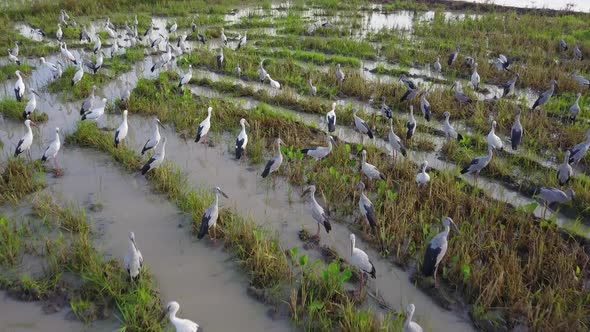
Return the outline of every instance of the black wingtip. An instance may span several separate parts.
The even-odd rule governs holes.
[[[371,277],[371,278],[376,279],[376,270],[373,264],[371,263],[372,268],[370,273]]]
[[[459,141],[459,142],[463,140],[463,136],[459,133],[457,133],[457,141]]]
[[[235,156],[237,160],[241,159],[241,157],[243,153],[244,149],[240,147],[236,148],[235,152]]]
[[[369,130],[367,134],[370,139],[373,139],[374,137],[373,133]]]
[[[324,226],[327,234],[328,233],[331,231],[332,227],[329,221],[326,219],[324,222]]]
[[[148,164],[150,163],[146,164],[142,167],[141,171],[142,175],[145,175],[150,169],[150,164]]]
[[[405,148],[401,148],[401,152],[404,157],[408,156],[407,155],[407,150]]]

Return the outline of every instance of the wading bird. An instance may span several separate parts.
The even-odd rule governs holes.
[[[567,44],[563,38],[564,37],[562,37],[559,42],[559,47],[560,51],[564,51],[567,50],[568,47]]]
[[[434,62],[433,67],[435,73],[440,74],[442,70],[442,67],[440,61],[440,57],[437,57],[436,61]]]
[[[370,227],[373,233],[376,234],[376,229],[378,226],[376,217],[373,203],[369,199],[365,194],[365,187],[364,182],[360,181],[357,186],[360,193],[359,202],[359,209],[361,214],[366,220]]]
[[[493,150],[493,146],[488,146],[488,153],[487,155],[474,158],[470,163],[461,170],[461,174],[474,174],[475,178],[476,183],[478,176],[482,169],[484,169],[490,162],[492,158]]]
[[[10,53],[10,50],[8,50],[8,58],[9,62],[13,63],[17,63],[15,64],[20,65],[21,63],[17,56],[14,55]]]
[[[494,122],[493,120],[491,129],[489,133],[486,138],[487,140],[488,145],[492,147],[496,150],[503,150],[503,145],[502,141],[495,133],[496,128],[497,124],[495,120]]]
[[[123,114],[122,121],[120,125],[115,132],[114,139],[114,146],[117,148],[122,141],[126,138],[128,131],[128,120],[127,122],[128,111],[124,109]]]
[[[447,60],[448,66],[452,66],[454,62],[455,62],[458,57],[459,51],[459,47],[456,47],[454,52],[453,52],[448,55],[448,62]]]
[[[19,53],[19,43],[20,42],[16,41],[13,43],[15,44],[14,48],[10,49],[9,48],[9,53],[15,56],[16,57],[18,57]]]
[[[37,105],[36,96],[40,97],[34,89],[30,89],[30,98],[26,105],[24,110],[23,113],[23,118],[25,119],[29,118],[36,109]]]
[[[341,65],[338,63],[336,66],[336,70],[335,74],[337,83],[340,88],[342,87],[343,82],[345,78],[345,75],[341,68]]]
[[[358,130],[361,134],[361,138],[364,137],[363,134],[367,135],[372,140],[374,136],[370,128],[366,122],[362,119],[356,115],[358,111],[358,109],[354,108],[352,109],[353,115],[354,123],[356,130]]]
[[[578,114],[579,114],[580,110],[580,108],[579,101],[581,97],[581,93],[577,93],[576,98],[574,104],[571,105],[569,109],[570,119],[570,120],[575,121]]]
[[[404,321],[403,328],[402,332],[423,332],[423,330],[421,326],[415,322],[412,321],[413,316],[415,311],[415,305],[413,304],[408,304],[406,308],[406,320]]]
[[[93,85],[91,91],[90,95],[84,100],[81,106],[80,113],[80,115],[82,115],[86,112],[92,109],[95,99],[95,92],[97,88],[95,85]]]
[[[40,57],[40,62],[41,60],[42,65],[44,65],[49,68],[49,70],[53,73],[57,72],[58,70],[58,66],[53,63],[49,62],[48,63],[44,57]]]
[[[459,234],[460,232],[453,220],[449,217],[444,217],[442,221],[445,229],[430,240],[424,255],[424,258],[422,266],[422,274],[427,277],[432,276],[434,277],[434,281],[435,287],[438,287],[437,280],[437,269],[447,250],[448,246],[448,236],[451,225]]]
[[[164,310],[160,318],[160,322],[168,312],[170,321],[174,326],[177,332],[197,332],[200,326],[196,323],[187,319],[178,318],[176,315],[179,309],[179,304],[175,301],[171,301],[167,306],[165,312]]]
[[[543,105],[547,103],[553,94],[557,86],[557,82],[555,80],[551,80],[552,81],[550,83],[551,87],[540,95],[535,102],[531,110],[533,110],[537,107],[543,106]]]
[[[388,134],[388,142],[390,145],[392,149],[392,154],[394,159],[398,158],[397,157],[397,154],[401,152],[401,153],[404,157],[407,156],[407,152],[399,136],[396,135],[393,129],[392,120],[391,118],[389,121],[390,122]]]
[[[284,144],[280,137],[276,139],[277,150],[277,154],[267,162],[263,171],[261,175],[263,179],[264,178],[265,178],[270,174],[278,170],[281,165],[283,160],[283,156],[281,152],[281,147],[280,149],[281,144]]]
[[[459,103],[467,103],[472,101],[470,97],[465,94],[465,93],[458,90],[459,82],[457,81],[455,81],[451,87],[452,91],[453,90],[455,98]]]
[[[326,147],[322,146],[318,146],[307,148],[302,149],[300,150],[302,154],[315,158],[316,160],[320,160],[328,156],[331,151],[332,151],[333,145],[335,143],[332,137],[327,132],[327,140],[328,146]]]
[[[84,72],[82,64],[82,62],[80,62],[78,67],[79,67],[72,79],[71,82],[71,86],[73,86],[77,83],[83,78]]]
[[[244,34],[239,40],[238,46],[237,46],[236,50],[238,50],[243,46],[246,44],[247,40],[247,32],[248,31],[244,32]]]
[[[188,72],[184,75],[182,77],[179,83],[178,87],[182,89],[184,85],[188,84],[190,81],[192,77],[192,64],[189,64],[189,68]]]
[[[198,32],[197,40],[203,44],[205,44],[206,43],[206,39],[202,33],[200,32]]]
[[[161,136],[160,137],[159,127],[165,128],[158,118],[154,118],[154,130],[151,136],[146,142],[143,147],[141,153],[141,155],[143,155],[149,150],[154,148],[159,143]]]
[[[206,144],[206,136],[209,131],[211,124],[211,119],[212,107],[208,107],[207,112],[207,116],[200,124],[197,129],[197,134],[195,140],[197,143],[202,139],[203,139],[202,144]]]
[[[366,162],[366,154],[367,154],[366,150],[362,150],[361,168],[362,172],[371,180],[377,180],[379,179],[384,180],[386,179],[385,174],[380,171],[377,167],[371,164]]]
[[[199,240],[203,238],[209,231],[210,228],[213,227],[213,236],[210,238],[214,241],[216,241],[216,227],[217,221],[219,214],[219,196],[220,194],[227,198],[229,197],[218,187],[215,187],[213,190],[215,197],[214,201],[207,209],[204,214],[202,218],[199,232],[197,236]]]
[[[269,81],[269,83],[272,88],[277,89],[277,90],[281,88],[281,86],[279,82],[272,79],[268,73],[266,76],[266,77]]]
[[[557,171],[557,178],[560,186],[562,186],[568,183],[571,178],[573,174],[573,170],[569,162],[570,155],[570,151],[566,151],[563,163],[558,166]]]
[[[45,150],[41,159],[42,163],[50,159],[52,160],[54,164],[54,168],[56,171],[59,169],[57,155],[61,147],[61,143],[59,133],[60,130],[57,126],[55,129],[55,138],[49,145]]]
[[[385,103],[385,96],[382,96],[382,103],[380,109],[382,113],[382,115],[384,119],[386,118],[391,120],[393,117],[393,112],[391,108]]]
[[[450,113],[446,110],[443,114],[444,117],[443,130],[447,138],[455,139],[459,141],[463,140],[463,136],[460,134],[454,129],[450,123]]]
[[[310,88],[310,95],[312,96],[316,96],[317,92],[317,89],[313,84],[311,79],[308,80],[308,81]]]
[[[219,49],[219,53],[216,56],[217,63],[218,69],[222,69],[221,68],[223,65],[224,58],[223,51],[223,46]]]
[[[515,116],[515,120],[511,129],[511,146],[514,151],[516,151],[522,140],[523,132],[523,128],[520,121],[521,114],[521,110],[519,109],[518,108]]]
[[[121,97],[121,101],[125,103],[126,103],[129,101],[131,94],[132,89],[131,84],[129,81],[125,81],[125,89]]]
[[[101,51],[97,53],[96,60],[94,63],[90,61],[86,60],[81,61],[86,65],[86,67],[93,71],[93,74],[96,74],[98,70],[102,67],[103,63],[104,53],[105,52]]]
[[[91,39],[89,34],[84,25],[83,25],[79,34],[79,40],[80,42],[84,42],[91,43]]]
[[[246,130],[246,126],[250,127],[249,123],[245,120],[247,119],[242,118],[240,121],[241,130],[236,140],[235,151],[235,157],[239,160],[245,152],[246,147],[248,142],[248,136]]]
[[[197,26],[194,20],[194,18],[191,23],[191,28],[193,33],[196,32]]]
[[[58,28],[56,32],[56,37],[58,41],[62,41],[61,40],[63,36],[63,33],[61,24],[57,24]]]
[[[411,80],[404,74],[401,74],[400,76],[400,80],[405,86],[408,90],[416,90],[417,88],[416,84]]]
[[[95,54],[100,51],[102,47],[102,43],[99,35],[97,33],[95,36],[95,43],[93,49],[94,54]]]
[[[170,26],[168,30],[169,34],[173,34],[172,33],[176,32],[176,31],[178,27],[177,20],[175,19],[173,24]]]
[[[352,265],[361,271],[360,275],[361,279],[359,283],[359,296],[362,295],[362,291],[364,283],[364,275],[367,274],[371,276],[371,278],[376,279],[376,271],[374,266],[368,256],[362,249],[356,248],[355,243],[355,235],[351,233],[349,237],[351,244],[351,265]]]
[[[323,208],[316,200],[315,195],[316,188],[314,185],[310,185],[303,191],[302,197],[309,194],[310,198],[310,203],[311,213],[313,218],[317,223],[317,231],[314,237],[319,240],[320,236],[320,228],[322,224],[328,234],[331,230],[331,225]]]
[[[22,78],[21,73],[18,69],[15,73],[16,77],[17,75],[17,80],[15,83],[14,88],[15,96],[18,102],[21,102],[24,95],[25,90],[25,86]]]
[[[510,70],[509,68],[512,63],[512,61],[507,58],[504,54],[499,54],[498,58],[496,60],[496,68],[499,70],[511,71]]]
[[[31,127],[32,126],[36,126],[34,122],[33,122],[29,119],[28,119],[24,121],[24,122],[26,129],[25,135],[21,138],[17,144],[14,155],[14,157],[16,157],[20,154],[26,151],[29,159],[29,161],[31,157],[30,154],[30,149],[32,145],[33,139],[33,133]]]
[[[415,179],[419,189],[420,188],[421,188],[428,184],[430,180],[430,177],[426,170],[428,166],[428,163],[425,159],[421,164],[419,173],[417,174]]]
[[[570,156],[569,160],[570,164],[578,163],[584,156],[590,147],[590,129],[588,129],[587,132],[587,139],[583,142],[579,143],[573,147],[570,151]]]
[[[502,98],[503,97],[505,97],[509,95],[514,93],[515,87],[515,85],[519,76],[517,73],[512,79],[505,83],[500,85],[503,90]]]
[[[134,232],[129,232],[129,244],[127,253],[124,259],[124,267],[131,280],[135,280],[139,278],[141,270],[143,266],[143,258],[141,253],[137,247],[135,240],[135,236]]]
[[[227,37],[224,32],[224,28],[222,26],[220,36],[222,42],[226,47],[228,43]]]
[[[430,121],[432,112],[430,104],[426,98],[426,91],[422,91],[420,95],[421,97],[420,105],[421,111],[424,117],[427,121]]]
[[[155,151],[155,152],[147,162],[148,163],[144,164],[141,170],[141,174],[143,175],[147,174],[150,170],[158,168],[163,162],[165,157],[165,155],[166,137],[163,137],[160,143],[156,146]]]
[[[78,65],[78,62],[74,56],[67,48],[67,46],[65,42],[61,42],[60,45],[61,53],[64,57],[66,59],[73,63],[74,65]]]
[[[268,74],[266,70],[263,67],[263,63],[264,59],[260,61],[258,71],[259,78],[261,83],[263,83],[266,78]]]
[[[547,208],[556,203],[560,204],[569,202],[574,198],[575,194],[572,188],[569,188],[564,191],[556,188],[548,187],[540,187],[535,196],[543,203],[544,209],[542,217],[545,218]]]
[[[96,120],[101,117],[104,113],[107,102],[107,101],[106,97],[102,99],[103,105],[99,107],[86,112],[83,114],[81,120],[83,121],[88,119],[89,120]]]
[[[415,131],[416,127],[416,121],[413,114],[413,105],[410,105],[410,113],[409,118],[406,124],[406,139],[410,140]]]
[[[590,80],[583,76],[578,74],[576,69],[572,73],[573,78],[581,85],[586,87],[590,87]]]
[[[478,72],[477,73],[478,64],[476,63],[475,62],[473,72],[471,76],[471,82],[473,86],[476,91],[479,90],[480,78],[480,76]]]
[[[235,75],[239,78],[241,77],[241,73],[242,71],[240,67],[239,63],[239,61],[233,71]]]
[[[330,132],[334,132],[336,128],[336,115],[335,111],[336,107],[336,103],[334,101],[332,104],[332,108],[326,115],[326,119],[329,133]]]
[[[409,88],[407,87],[406,91],[402,97],[400,98],[400,102],[407,100],[411,101],[412,100],[417,96],[419,91],[416,89]]]
[[[575,42],[574,52],[574,56],[576,60],[581,61],[583,60],[583,55],[581,50],[580,50],[578,41]]]

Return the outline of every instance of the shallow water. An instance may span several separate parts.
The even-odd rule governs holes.
[[[546,8],[551,9],[562,10],[566,9],[576,11],[586,12],[590,11],[590,3],[586,0],[565,0],[567,1],[559,0],[467,0],[467,2],[480,3],[494,3],[494,4],[512,7],[527,8]]]

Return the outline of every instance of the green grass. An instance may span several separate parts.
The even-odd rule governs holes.
[[[42,166],[40,163],[36,162],[29,163],[20,158],[9,158],[3,168],[2,175],[0,181],[0,203],[9,202],[16,205],[23,197],[44,187],[45,185]]]
[[[0,101],[0,114],[6,118],[19,121],[24,121],[23,114],[28,100],[24,100],[19,103],[16,99],[6,98]],[[47,113],[41,113],[37,108],[29,117],[33,122],[40,123],[47,121],[48,117]]]

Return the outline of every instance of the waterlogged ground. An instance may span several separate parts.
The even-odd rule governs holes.
[[[96,249],[108,258],[121,260],[126,252],[128,231],[133,230],[150,271],[157,283],[162,301],[175,300],[181,304],[182,316],[196,320],[205,331],[261,330],[288,331],[303,328],[293,324],[286,313],[278,314],[248,293],[249,279],[226,249],[207,240],[199,241],[190,233],[192,219],[163,195],[153,193],[144,177],[125,170],[107,154],[66,144],[59,153],[63,176],[54,177],[46,165],[44,192],[85,209],[93,230]],[[310,218],[308,202],[300,197],[301,188],[282,176],[270,182],[260,180],[260,166],[232,160],[235,127],[210,134],[212,146],[195,145],[185,131],[167,122],[168,128],[160,131],[167,139],[166,160],[179,168],[187,185],[196,188],[221,187],[230,198],[221,200],[221,206],[248,218],[277,236],[283,249],[298,247],[313,260],[325,257],[314,245],[303,245],[297,234],[303,228],[315,231],[315,222]],[[408,74],[415,82],[432,90],[446,90],[457,77],[434,74],[429,63],[406,63],[390,61],[376,35],[391,32],[413,37],[419,27],[440,18],[449,23],[481,18],[483,14],[441,11],[388,10],[373,4],[370,9],[356,13],[348,11],[336,12],[316,6],[299,11],[306,24],[329,22],[334,29],[357,41],[370,40],[370,57],[352,51],[342,56],[351,62],[345,65],[347,74],[375,85],[397,85],[400,71]],[[443,295],[457,291],[450,286],[441,295],[431,291],[423,292],[412,278],[416,264],[400,267],[357,235],[357,247],[363,248],[373,260],[379,276],[368,284],[369,296],[359,306],[382,317],[404,312],[406,304],[414,303],[418,309],[414,318],[428,331],[464,331],[489,328],[499,310],[489,310],[474,325],[475,307],[455,295]],[[264,103],[271,103],[275,110],[310,127],[325,130],[322,112],[307,112],[296,105],[314,102],[328,105],[334,100],[340,108],[360,108],[377,130],[381,130],[377,96],[345,95],[326,90],[321,97],[311,98],[303,87],[295,86],[276,91],[267,84],[211,67],[205,60],[194,64],[193,82],[207,79],[209,84],[192,84],[187,87],[192,95],[223,100],[252,111]],[[40,64],[37,56],[23,54],[22,58],[34,68],[25,78],[25,84],[39,92],[37,113],[46,113],[49,119],[34,130],[33,156],[40,156],[59,126],[62,139],[76,132],[81,97],[51,89],[52,73]],[[249,31],[248,54],[263,53],[258,57],[279,61],[273,54],[285,48],[263,43],[299,33],[275,23],[290,16],[288,4],[273,4],[270,8],[253,6],[235,9],[221,16],[229,37]],[[50,315],[43,313],[38,304],[17,302],[1,292],[0,331],[79,330],[112,330],[119,326],[116,316],[86,325],[75,320],[68,307]],[[477,185],[484,199],[506,203],[541,219],[545,212],[514,178],[542,185],[535,174],[526,174],[523,167],[513,172],[511,179],[484,174],[477,180],[466,176],[461,183]],[[100,84],[96,94],[112,103],[121,98],[127,82],[134,88],[141,79],[158,79],[161,72],[149,70],[164,49],[162,42],[158,51],[146,46],[145,56],[121,70],[108,66],[102,70],[106,77]],[[421,127],[414,139],[430,142],[426,147],[413,147],[406,158],[412,166],[426,160],[435,172],[451,172],[457,168],[457,162],[443,155],[447,142],[440,134],[442,126],[439,120],[427,123],[419,119]],[[549,220],[572,234],[590,238],[587,213],[584,208],[565,207],[551,216]],[[359,229],[353,218],[342,218],[329,235],[324,235],[320,244],[329,247],[346,260],[349,254],[348,234]],[[153,118],[130,113],[130,130],[124,146],[139,151],[153,129]],[[3,159],[8,160],[24,130],[21,120],[10,119],[5,113],[0,126]],[[504,152],[502,159],[519,158],[540,172],[554,172],[562,158]],[[305,72],[333,74],[333,63],[298,58],[290,63]],[[334,134],[342,145],[367,143],[343,119]],[[28,22],[16,22],[13,29],[19,36],[53,47],[57,44],[54,38],[38,38]],[[205,47],[191,38],[187,43],[191,53],[205,58],[221,46],[219,38],[211,36]],[[482,103],[492,103],[502,93],[496,84],[482,84],[482,89],[471,94]],[[105,132],[112,132],[120,123],[120,110],[114,110],[102,117],[96,124]],[[538,92],[527,87],[518,87],[514,101],[531,106]],[[453,121],[455,128],[473,137],[482,133],[467,117]],[[169,37],[167,28],[173,21],[170,16],[148,18],[160,36]],[[1,99],[13,99],[14,79],[7,79],[0,88]],[[584,264],[566,267],[582,280],[587,270],[587,257]],[[181,75],[187,71],[186,61],[174,62],[166,69]],[[174,41],[177,35],[189,31],[190,19],[179,19],[180,29],[169,38]],[[92,34],[102,30],[102,21],[88,19],[88,29]],[[408,119],[406,109],[395,109],[398,128]],[[391,149],[384,140],[377,138],[371,144],[389,154]],[[520,317],[511,317],[510,329],[530,325]],[[238,86],[269,96],[266,100],[259,95],[235,94]],[[67,62],[57,53],[52,51],[44,57],[50,62]],[[587,163],[574,167],[579,179],[586,179]],[[3,207],[4,213],[16,216],[20,213],[18,204]],[[24,260],[18,272],[33,274],[32,263]],[[201,31],[217,30],[221,23],[199,25]],[[72,51],[77,58],[92,51],[72,46]],[[228,51],[228,63],[240,62],[239,55]],[[122,49],[129,44],[129,40],[121,35],[116,41]],[[102,38],[105,50],[109,49],[115,40]],[[251,73],[255,70],[244,60],[240,65]],[[295,107],[280,103],[287,95]],[[353,289],[357,284],[346,283],[346,289]],[[222,84],[235,86],[230,90],[221,88]],[[237,41],[230,39],[230,48],[237,46]],[[534,4],[542,8],[558,4]],[[112,52],[106,50],[106,58],[111,60]],[[580,2],[574,10],[585,10]],[[319,29],[329,37],[332,31]],[[339,202],[324,202],[337,207]],[[400,329],[403,317],[395,324]],[[554,155],[553,146],[546,155]],[[289,78],[278,77],[282,83]]]

